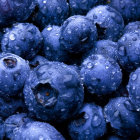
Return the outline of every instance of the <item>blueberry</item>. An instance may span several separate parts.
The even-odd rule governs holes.
[[[140,28],[140,21],[135,21],[137,22],[131,22],[127,25],[125,26],[124,31],[124,35],[126,33],[133,32],[137,32]]]
[[[13,53],[22,57],[26,59],[30,59],[34,58],[40,49],[41,48],[42,38],[41,34],[37,27],[30,23],[17,23],[19,24],[15,24],[12,28],[7,28],[6,32],[3,37],[2,40],[2,51],[7,53]]]
[[[70,10],[71,8],[71,13],[72,15],[76,15],[81,14],[79,15],[84,15],[93,7],[97,5],[100,5],[104,3],[104,0],[69,0]]]
[[[10,100],[6,100],[2,98],[0,98],[0,116],[4,118],[6,118],[10,116],[11,115],[12,115],[23,107],[23,101],[20,99],[18,99],[10,98]]]
[[[128,138],[133,135],[135,136],[140,133],[140,114],[134,110],[134,108],[129,99],[130,98],[124,97],[120,97],[110,100],[110,102],[105,106],[104,111],[105,117],[107,122],[110,123],[112,128],[116,131],[118,135],[125,137],[129,137]]]
[[[121,14],[114,9],[106,5],[102,5],[95,7],[88,12],[86,17],[92,20],[93,20],[97,27],[98,35],[98,39],[107,39],[115,41],[117,41],[121,34],[123,30],[124,26],[124,22],[122,17]]]
[[[140,8],[139,4],[140,6],[140,1],[138,0],[109,0],[109,5],[114,8],[121,13],[125,21],[130,22],[128,21],[133,21],[139,19],[140,15]]]
[[[1,0],[0,3],[0,26],[3,27],[4,27],[12,23],[17,21],[20,22],[25,21],[30,15],[34,9],[35,5],[35,1],[33,0],[24,0],[24,2],[21,0]]]
[[[7,53],[9,54],[3,53],[1,54],[0,55],[0,96],[2,97],[13,96],[18,94],[23,89],[25,81],[28,75],[30,70],[29,67],[28,63],[25,60],[18,56],[13,54]]]
[[[69,11],[69,6],[66,0],[37,0],[39,10],[38,11],[35,15],[34,14],[33,20],[39,27],[43,28],[47,25],[51,24],[52,25],[61,25],[64,21],[67,17],[68,19]]]
[[[46,58],[51,61],[57,61],[64,62],[68,61],[69,57],[67,52],[63,50],[60,46],[60,42],[59,40],[60,36],[60,32],[61,28],[58,26],[51,25],[47,26],[42,32],[43,40],[43,46],[44,44],[43,51],[44,53]]]
[[[36,57],[30,61],[29,60],[29,64],[31,68],[35,68],[39,65],[45,64],[45,63],[49,61],[44,57],[39,55],[36,55]]]
[[[69,133],[73,140],[91,140],[96,139],[102,136],[106,131],[106,122],[105,122],[103,114],[102,109],[101,107],[91,103],[92,104],[84,104],[80,111],[79,112],[76,119],[72,120],[68,126],[69,128]]]
[[[109,57],[117,61],[118,57],[118,44],[117,43],[110,40],[100,40],[96,42],[92,51],[90,52],[93,54],[99,54],[103,55],[108,58]]]
[[[25,102],[28,107],[29,111],[33,113],[37,118],[46,121],[61,122],[74,116],[80,108],[83,102],[84,94],[82,84],[79,76],[75,69],[69,66],[59,62],[48,62],[48,63],[38,66],[35,70],[31,72],[28,80],[26,84],[25,85],[24,92],[24,96]]]
[[[111,93],[116,90],[119,86],[122,80],[122,75],[121,70],[119,66],[116,62],[116,61],[110,58],[106,58],[101,55],[92,55],[87,58],[86,58],[81,66],[81,76],[83,80],[84,84],[86,87],[89,93],[93,94],[102,95]]]
[[[97,33],[96,28],[93,22],[94,21],[92,21],[88,19],[84,16],[76,15],[77,16],[73,16],[67,19],[62,26],[61,31],[60,40],[60,44],[62,48],[70,53],[75,54],[82,53],[89,50],[89,49],[93,47],[94,43],[94,42],[97,38]]]
[[[26,140],[24,139],[28,140],[26,139],[31,140],[64,140],[64,138],[54,127],[47,123],[39,122],[30,122],[20,127],[18,128],[20,129],[16,129],[18,130],[14,132],[14,136],[13,136],[12,140]]]
[[[33,120],[29,118],[28,118],[27,114],[23,113],[19,114],[17,114],[10,116],[5,120],[4,125],[5,133],[5,137],[11,139],[13,136],[14,131],[16,131],[20,127],[26,124],[27,123],[34,121]]]
[[[120,38],[118,42],[119,48],[118,53],[118,57],[120,65],[124,68],[123,69],[129,72],[130,72],[134,70],[138,67],[140,66],[140,56],[139,58],[140,52],[140,32],[138,31],[136,32],[132,32],[126,33]]]
[[[127,88],[129,93],[129,97],[131,101],[134,105],[136,107],[137,111],[140,111],[140,91],[139,93],[140,85],[140,80],[139,76],[140,72],[140,68],[137,68],[139,69],[135,69],[137,70],[133,72],[130,74],[129,82]]]

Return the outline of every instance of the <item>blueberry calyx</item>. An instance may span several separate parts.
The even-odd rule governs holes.
[[[15,68],[17,64],[17,62],[16,58],[11,57],[7,57],[6,59],[5,57],[3,61],[5,66],[9,68]]]
[[[58,91],[55,89],[48,83],[44,84],[40,83],[35,87],[35,96],[38,102],[45,107],[49,108],[47,107],[52,107],[56,105],[57,101]]]

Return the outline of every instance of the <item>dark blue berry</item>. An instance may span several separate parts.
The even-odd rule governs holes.
[[[98,35],[98,39],[107,39],[111,40],[116,41],[118,40],[123,30],[124,26],[124,22],[122,17],[120,13],[114,9],[106,5],[102,5],[95,7],[88,12],[86,17],[92,20],[93,20],[97,27]]]
[[[54,122],[60,122],[68,119],[75,115],[80,108],[83,102],[84,94],[83,89],[80,78],[78,74],[75,70],[75,69],[69,66],[62,63],[56,62],[48,62],[47,64],[41,65],[36,68],[34,72],[31,72],[31,73],[27,82],[24,89],[24,94],[25,102],[28,107],[29,111],[33,113],[38,118],[42,120]]]
[[[93,140],[98,138],[102,136],[103,136],[106,131],[106,122],[105,122],[103,114],[102,109],[101,107],[94,104],[84,104],[84,105],[79,112],[77,116],[78,117],[73,120],[72,120],[68,126],[69,128],[69,133],[73,140],[85,140],[85,139],[89,140]]]
[[[8,53],[13,53],[22,57],[26,59],[30,59],[34,58],[39,51],[41,47],[42,39],[41,33],[40,32],[37,27],[30,23],[17,23],[19,24],[15,24],[12,28],[7,28],[7,29],[2,39],[2,44],[1,42],[2,47],[2,51]]]
[[[94,46],[94,42],[97,38],[97,31],[93,21],[92,21],[88,19],[84,16],[77,15],[69,18],[65,21],[61,28],[60,43],[61,47],[68,52],[74,54],[83,53],[87,51]]]
[[[85,59],[81,66],[81,76],[83,80],[84,84],[89,92],[89,93],[102,95],[107,94],[109,94],[116,90],[119,86],[122,80],[122,74],[121,70],[119,66],[116,62],[116,61],[110,58],[103,57],[102,55],[92,55]]]

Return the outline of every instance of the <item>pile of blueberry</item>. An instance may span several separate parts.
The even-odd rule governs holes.
[[[140,139],[140,0],[0,0],[0,140],[136,140]]]

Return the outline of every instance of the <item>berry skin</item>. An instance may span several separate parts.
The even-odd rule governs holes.
[[[95,43],[94,47],[90,54],[100,54],[108,58],[110,57],[111,58],[117,61],[118,57],[118,44],[117,43],[110,40],[100,40],[96,42]]]
[[[16,131],[20,127],[24,125],[29,122],[32,122],[33,120],[29,118],[28,118],[27,114],[23,113],[19,114],[17,114],[10,116],[5,120],[4,124],[5,132],[5,136],[7,139],[11,139],[13,136],[14,131]]]
[[[56,122],[61,122],[70,118],[75,115],[80,108],[83,102],[84,95],[83,88],[80,78],[78,74],[75,70],[75,69],[70,66],[64,64],[59,62],[49,62],[47,63],[39,66],[32,72],[31,73],[27,82],[25,85],[24,91],[24,95],[25,103],[28,107],[29,111],[33,113],[37,118],[45,121]]]
[[[15,0],[0,0],[0,27],[4,27],[14,22],[21,22],[26,20],[31,14],[34,9],[35,5],[36,5],[34,0],[24,0],[24,3],[23,1]]]
[[[0,140],[3,140],[4,138],[5,131],[4,126],[4,122],[0,116]]]
[[[76,119],[71,121],[69,125],[68,124],[69,129],[69,133],[73,140],[86,140],[84,139],[91,140],[96,139],[102,136],[106,131],[106,122],[105,122],[103,114],[102,109],[101,107],[94,104],[84,104],[80,111],[79,112]]]
[[[69,0],[69,3],[72,16],[73,15],[79,15],[77,14],[81,15],[84,15],[93,7],[97,5],[100,5],[104,3],[104,0]]]
[[[81,66],[81,76],[83,80],[83,82],[87,89],[89,93],[93,94],[102,95],[109,94],[116,90],[119,86],[122,80],[122,75],[121,70],[118,64],[113,59],[109,58],[108,59],[104,57],[101,55],[92,55],[85,59]]]
[[[77,15],[69,18],[65,21],[61,28],[60,43],[61,47],[68,52],[72,54],[84,53],[84,52],[89,50],[89,49],[93,47],[94,43],[94,42],[97,38],[97,32],[96,27],[92,21],[88,19],[84,16]]]
[[[58,26],[51,25],[47,26],[42,32],[43,40],[43,46],[44,44],[43,51],[44,53],[46,58],[51,61],[58,61],[62,62],[66,61],[64,62],[68,61],[69,57],[68,58],[68,53],[61,48],[60,46],[60,42],[59,40],[60,36],[60,32],[61,28]]]
[[[106,5],[102,5],[95,7],[88,12],[86,17],[92,20],[93,20],[97,27],[98,37],[98,39],[107,39],[115,41],[117,41],[121,34],[123,30],[124,26],[124,22],[122,17],[120,13],[114,9]]]
[[[37,27],[32,24],[28,23],[17,23],[19,24],[15,24],[12,28],[8,28],[5,33],[2,40],[2,51],[8,53],[12,53],[20,56],[25,59],[30,59],[34,58],[40,49],[41,48],[42,38],[41,34]]]
[[[66,140],[63,137],[54,127],[47,123],[39,122],[30,122],[20,127],[19,128],[16,132],[15,130],[12,140],[26,140],[24,139],[33,140]]]
[[[14,115],[13,114],[24,106],[23,101],[20,99],[9,98],[11,99],[9,100],[5,100],[7,99],[0,98],[0,115],[1,117],[6,118],[10,116],[10,115]]]
[[[140,52],[140,31],[136,31],[138,32],[132,32],[126,33],[119,39],[118,43],[119,47],[118,52],[118,56],[119,62],[123,69],[129,72],[130,72],[134,70],[140,66],[140,56],[139,58]]]
[[[24,86],[25,81],[29,73],[30,69],[28,64],[25,60],[18,56],[13,54],[7,53],[3,53],[1,54],[0,55],[0,95],[1,97],[14,96],[21,92]]]
[[[140,15],[140,1],[138,0],[110,0],[110,1],[109,5],[114,8],[121,13],[121,14],[126,22],[137,20],[139,19]]]
[[[140,133],[140,114],[136,111],[135,111],[133,106],[130,101],[129,98],[125,97],[117,97],[119,98],[115,98],[109,101],[109,103],[105,106],[104,111],[105,117],[107,122],[111,124],[111,126],[117,133],[119,135],[123,137],[128,137],[128,138],[133,135],[135,136]]]
[[[53,25],[61,25],[64,21],[67,17],[68,19],[69,11],[69,6],[66,0],[37,0],[39,10],[38,11],[34,16],[33,18],[33,22],[35,22],[40,28],[44,28],[45,26],[50,24]]]
[[[135,21],[137,22],[131,22],[127,25],[125,26],[124,30],[124,34],[127,33],[133,32],[137,32],[140,28],[140,21]]]
[[[137,111],[140,111],[140,91],[139,93],[140,85],[140,77],[139,79],[140,72],[140,68],[137,68],[139,69],[135,69],[137,70],[133,72],[130,74],[129,82],[127,87],[129,95],[129,97],[134,106],[136,107]]]
[[[38,55],[36,55],[36,57],[30,61],[29,62],[30,68],[33,69],[40,65],[47,63],[48,61],[45,57]]]

